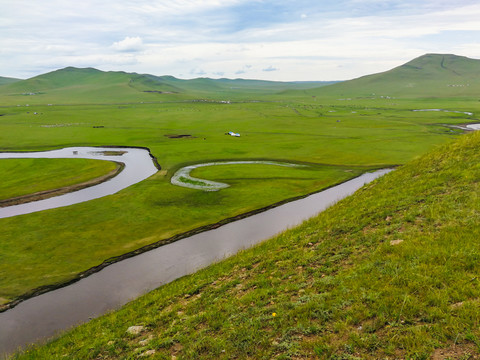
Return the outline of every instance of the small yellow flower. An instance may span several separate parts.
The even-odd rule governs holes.
[[[272,313],[272,316],[275,317],[277,315],[274,311],[274,313]]]

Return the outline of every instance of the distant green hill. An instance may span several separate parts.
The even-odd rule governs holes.
[[[243,99],[252,95],[259,96],[270,95],[291,89],[311,89],[330,84],[332,82],[280,82],[238,79],[220,79],[200,78],[189,80],[183,80],[170,76],[158,76],[143,74],[110,71],[106,72],[91,68],[80,68],[68,67],[28,79],[5,85],[0,88],[0,99],[5,103],[26,103],[35,104],[58,103],[110,103],[169,100],[202,98],[213,99]]]
[[[0,75],[0,85],[3,85],[13,83],[19,81],[21,81],[21,79],[12,78],[8,77],[1,77]]]
[[[36,104],[59,103],[68,104],[142,102],[199,99],[232,100],[260,100],[279,95],[283,98],[291,97],[320,96],[341,98],[404,97],[477,97],[480,92],[480,60],[455,55],[427,54],[386,72],[370,75],[344,82],[283,82],[237,79],[221,79],[199,78],[188,80],[178,79],[172,76],[158,76],[143,74],[110,71],[106,72],[91,68],[79,68],[69,67],[44,74],[25,80],[0,78],[0,100],[5,104]]]
[[[388,96],[411,97],[430,97],[461,96],[470,97],[479,95],[480,87],[480,61],[461,56],[440,54],[427,54],[386,72],[366,76],[311,91],[312,95],[332,95],[340,97],[371,97]]]

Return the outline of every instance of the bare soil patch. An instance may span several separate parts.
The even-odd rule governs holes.
[[[475,344],[469,343],[461,344],[453,345],[448,348],[440,349],[436,349],[433,354],[431,360],[457,359],[480,359],[480,355],[479,354],[478,349]]]
[[[197,138],[189,134],[167,134],[163,136],[174,139],[183,138]]]

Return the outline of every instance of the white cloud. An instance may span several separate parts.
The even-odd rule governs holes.
[[[475,39],[480,35],[480,4],[473,0],[463,0],[456,2],[417,0],[414,7],[403,6],[414,1],[352,0],[348,1],[328,0],[321,2],[296,1],[291,3],[292,11],[283,16],[274,13],[275,21],[256,20],[246,11],[252,3],[256,8],[264,6],[264,16],[272,6],[273,0],[172,0],[168,1],[132,0],[106,0],[100,3],[94,0],[75,2],[56,0],[38,3],[25,0],[17,0],[3,7],[0,16],[0,76],[26,77],[37,71],[47,71],[66,66],[90,66],[108,70],[121,70],[164,75],[219,76],[234,77],[240,74],[245,77],[278,80],[341,80],[385,70],[428,52],[446,52],[480,58],[480,48]],[[243,16],[230,7],[242,5],[244,10]],[[345,8],[345,4],[351,4],[351,9]],[[328,4],[330,11],[323,11]],[[374,10],[361,12],[357,9]]]
[[[144,48],[142,40],[140,37],[125,37],[125,39],[117,42],[114,42],[111,47],[115,50],[117,51],[124,52],[135,52],[140,51]]]

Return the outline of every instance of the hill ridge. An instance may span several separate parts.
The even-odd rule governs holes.
[[[422,95],[426,97],[447,96],[476,96],[480,90],[480,60],[451,54],[425,54],[385,72],[367,75],[323,88],[310,91],[314,95],[334,96],[365,97],[380,95],[384,95],[404,97],[417,97]]]
[[[25,100],[24,95],[30,95],[29,103],[51,103],[60,101],[64,103],[105,103],[129,101],[157,101],[162,100],[166,97],[171,100],[185,100],[199,98],[212,98],[216,99],[233,98],[247,98],[251,96],[260,96],[270,95],[291,89],[309,89],[330,84],[332,82],[281,82],[258,80],[197,78],[188,80],[180,79],[170,75],[159,76],[148,74],[129,73],[122,71],[103,71],[91,67],[81,68],[70,66],[27,79],[0,86],[0,98],[8,103],[21,103]]]
[[[356,79],[340,82],[291,82],[244,79],[240,78],[234,79],[223,78],[215,79],[204,77],[189,79],[179,79],[170,75],[159,76],[148,74],[129,73],[121,71],[103,71],[91,67],[79,68],[71,66],[44,74],[0,86],[0,97],[5,103],[24,102],[23,95],[39,95],[29,98],[29,102],[52,102],[59,99],[64,103],[130,102],[170,100],[209,99],[225,100],[226,99],[257,100],[266,95],[276,95],[302,97],[320,96],[349,98],[356,97],[369,97],[383,95],[390,97],[477,97],[480,92],[480,60],[451,54],[425,54],[385,72],[363,76]]]

